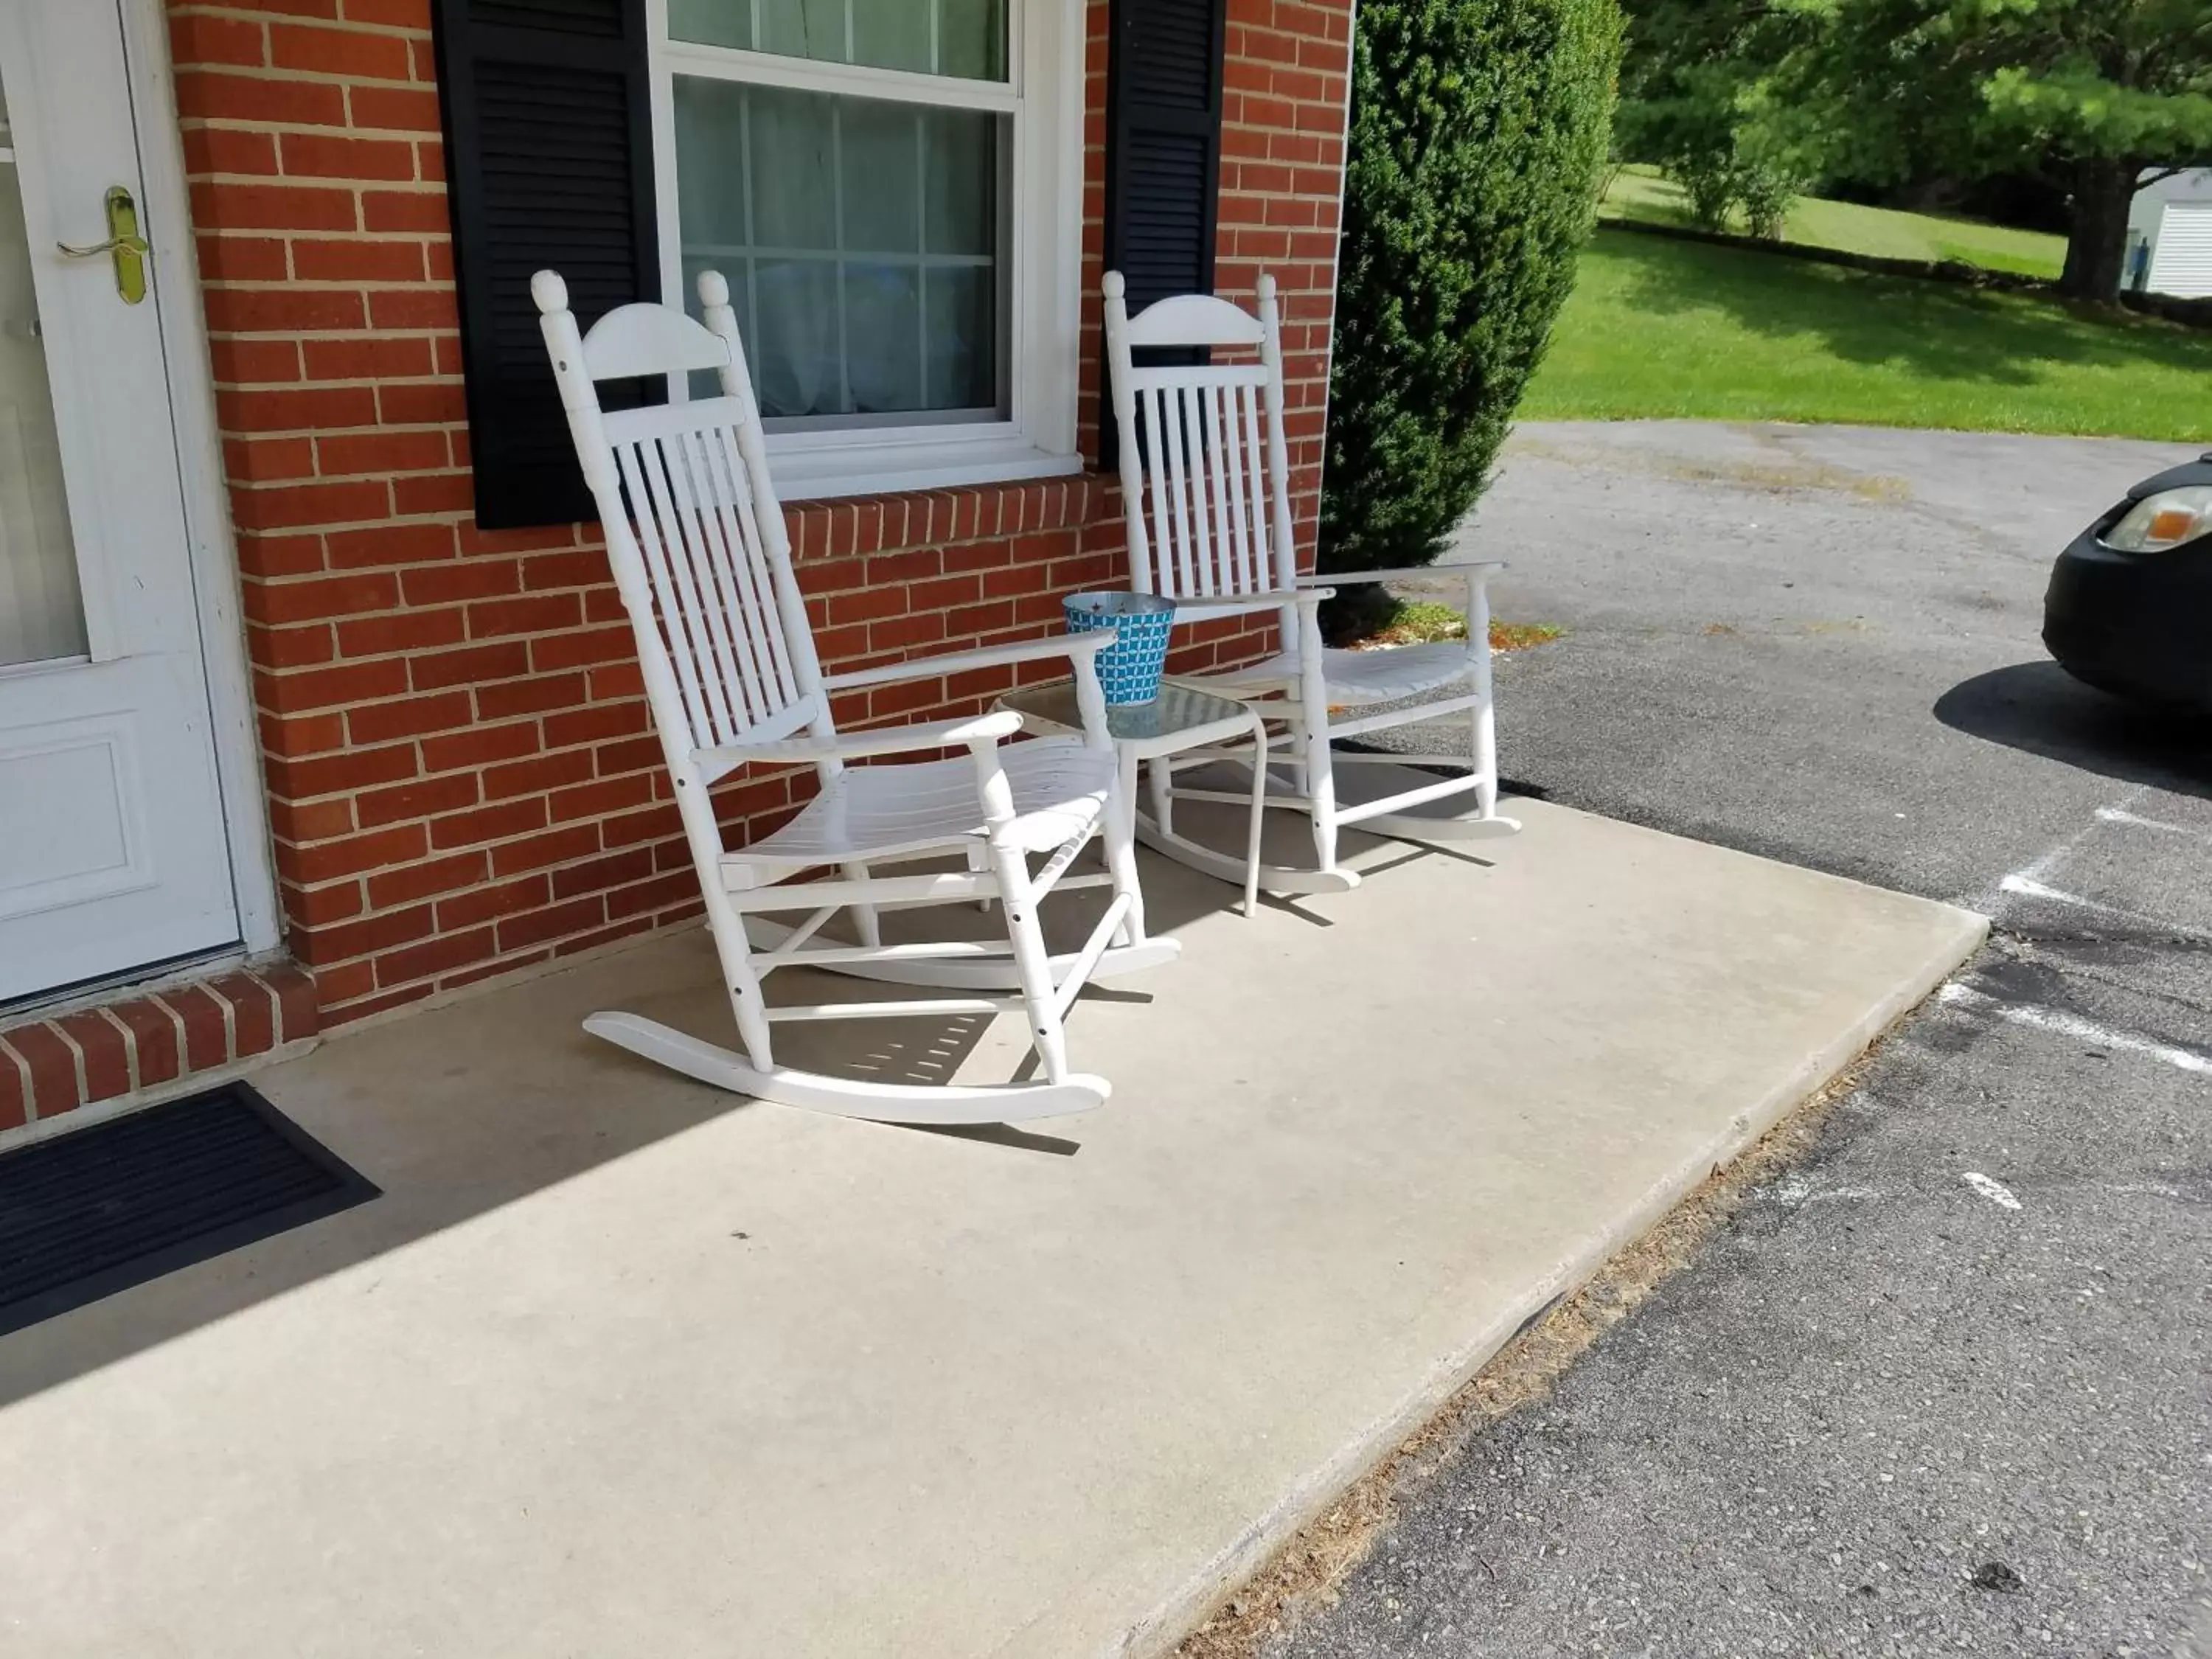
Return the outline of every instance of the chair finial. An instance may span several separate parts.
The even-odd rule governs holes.
[[[531,279],[531,293],[541,313],[550,315],[566,310],[568,306],[568,294],[565,281],[558,272],[549,269],[538,271]]]
[[[1276,280],[1273,273],[1262,271],[1258,276],[1256,289],[1257,296],[1263,301],[1274,298],[1277,287]]]
[[[1117,270],[1109,270],[1104,275],[1102,285],[1104,296],[1110,300],[1123,298],[1126,291],[1126,283],[1122,274]]]
[[[715,270],[705,270],[699,273],[696,283],[697,292],[703,307],[709,308],[726,307],[730,303],[728,283],[723,273]]]

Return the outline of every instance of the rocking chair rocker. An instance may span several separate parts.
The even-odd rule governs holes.
[[[598,1012],[584,1023],[593,1034],[702,1082],[750,1096],[837,1115],[900,1122],[988,1124],[1084,1111],[1108,1098],[1106,1079],[1069,1070],[1062,1020],[1088,980],[1172,960],[1177,943],[1146,939],[1133,852],[1115,809],[1116,765],[1093,658],[1109,630],[823,676],[818,665],[725,279],[711,271],[698,278],[705,325],[674,308],[646,302],[619,307],[580,335],[561,276],[541,270],[531,285],[578,455],[600,514],[743,1049],[732,1052],[631,1013]],[[1043,1079],[1006,1085],[884,1083],[798,1070],[776,1061],[772,1027],[785,1021],[974,1016],[1004,1011],[1024,1015]],[[1004,745],[1022,723],[1008,712],[846,734],[834,727],[831,692],[1054,657],[1073,662],[1085,734]],[[820,793],[786,826],[734,851],[725,847],[708,790],[743,766],[812,763]],[[926,985],[1014,993],[769,1006],[762,985],[775,969],[795,964]],[[1007,940],[884,943],[878,910],[995,900]],[[1104,886],[1114,895],[1083,947],[1057,959],[1046,953],[1037,905],[1051,890]],[[601,410],[596,381],[714,370],[721,396],[610,412]],[[1070,875],[1068,867],[1095,834],[1105,838],[1106,872]],[[936,857],[966,867],[884,876],[872,866]],[[816,942],[823,924],[849,908],[858,944]],[[853,761],[964,747],[966,756],[848,768]],[[805,912],[792,927],[767,921],[770,912]],[[792,879],[834,866],[828,879]]]
[[[1174,295],[1130,316],[1121,274],[1104,276],[1105,327],[1133,586],[1174,599],[1181,619],[1277,611],[1279,652],[1251,666],[1177,678],[1248,704],[1281,726],[1265,805],[1303,812],[1311,819],[1316,867],[1262,866],[1258,884],[1275,894],[1346,890],[1359,877],[1337,862],[1338,830],[1350,826],[1416,842],[1488,839],[1517,833],[1517,821],[1498,815],[1486,580],[1503,563],[1483,561],[1358,574],[1359,582],[1453,574],[1465,579],[1466,640],[1363,652],[1323,648],[1317,608],[1340,578],[1298,574],[1289,497],[1279,316],[1273,277],[1258,278],[1259,317],[1212,295]],[[1171,817],[1176,799],[1243,802],[1243,792],[1178,786],[1176,773],[1237,757],[1201,750],[1151,764],[1149,816],[1139,818],[1139,838],[1169,856],[1228,881],[1245,878],[1240,860],[1177,833]],[[1334,740],[1455,714],[1466,720],[1467,747],[1454,752],[1406,754],[1335,750]],[[1450,767],[1451,775],[1377,798],[1339,801],[1335,769],[1350,764]],[[1257,362],[1137,367],[1137,349],[1188,347],[1255,349]],[[1429,815],[1413,809],[1472,793],[1473,813]]]

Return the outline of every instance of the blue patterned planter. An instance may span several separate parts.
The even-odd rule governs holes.
[[[1158,697],[1165,657],[1176,615],[1173,602],[1158,596],[1127,592],[1096,592],[1069,595],[1063,603],[1070,633],[1081,633],[1110,626],[1119,630],[1115,642],[1098,653],[1096,660],[1108,706],[1122,707],[1150,703]]]

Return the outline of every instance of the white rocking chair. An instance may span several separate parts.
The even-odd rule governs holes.
[[[1133,586],[1176,600],[1180,618],[1278,611],[1281,651],[1253,666],[1176,678],[1260,707],[1280,725],[1284,761],[1271,764],[1267,805],[1305,812],[1311,819],[1316,867],[1263,866],[1259,884],[1277,894],[1346,890],[1359,878],[1338,863],[1338,831],[1347,825],[1415,842],[1484,839],[1517,833],[1518,822],[1498,815],[1486,580],[1503,563],[1490,561],[1359,573],[1356,580],[1401,580],[1449,573],[1465,579],[1467,640],[1360,652],[1322,647],[1317,610],[1336,577],[1298,574],[1289,497],[1279,318],[1273,277],[1258,278],[1259,318],[1212,295],[1175,295],[1129,316],[1121,273],[1104,276],[1105,327]],[[1172,813],[1176,799],[1243,802],[1242,792],[1177,786],[1176,773],[1235,757],[1201,750],[1151,765],[1149,816],[1139,817],[1139,837],[1169,856],[1230,881],[1243,880],[1242,860],[1176,832]],[[1332,741],[1453,714],[1467,718],[1468,746],[1457,752],[1399,754],[1334,750]],[[1348,764],[1460,768],[1463,772],[1374,799],[1339,801],[1335,769]],[[1158,348],[1256,349],[1257,362],[1139,368],[1135,351]],[[1472,813],[1426,815],[1412,809],[1472,794]]]
[[[1093,658],[1110,630],[823,676],[819,668],[724,278],[701,275],[705,325],[672,307],[641,303],[617,307],[580,336],[561,276],[542,270],[532,286],[580,460],[601,517],[741,1042],[736,1053],[629,1013],[601,1012],[585,1022],[591,1032],[702,1082],[763,1098],[838,1115],[902,1122],[988,1124],[1082,1111],[1108,1098],[1107,1081],[1068,1069],[1062,1019],[1088,980],[1172,960],[1176,942],[1146,939],[1133,852],[1115,807],[1117,769]],[[1043,1079],[1006,1085],[861,1081],[779,1065],[771,1031],[783,1021],[972,1016],[1011,1010],[1024,1014]],[[831,720],[831,692],[1059,656],[1073,661],[1085,734],[1002,745],[1022,725],[1010,712],[841,735]],[[735,851],[725,847],[709,789],[750,763],[814,765],[820,793],[787,825]],[[921,984],[1016,993],[770,1007],[762,985],[775,969],[796,964]],[[996,901],[1006,941],[884,942],[879,909]],[[1113,896],[1083,948],[1054,959],[1043,944],[1037,904],[1054,888],[1111,886]],[[722,396],[609,412],[600,408],[597,380],[716,372]],[[1106,873],[1070,875],[1068,867],[1095,833],[1105,837]],[[966,867],[879,876],[871,866],[937,857]],[[951,748],[967,756],[848,769],[848,762]],[[858,944],[817,941],[823,924],[849,908]],[[805,912],[793,927],[766,921],[771,912]],[[793,880],[832,866],[830,879]]]

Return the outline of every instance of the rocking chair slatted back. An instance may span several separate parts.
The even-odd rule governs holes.
[[[726,288],[706,293],[706,325],[658,304],[618,307],[579,339],[557,277],[541,272],[539,300],[562,394],[606,533],[611,562],[633,623],[656,721],[676,763],[695,751],[785,738],[804,728],[829,729],[806,614],[793,577],[782,514],[768,480],[758,424]],[[606,413],[599,407],[595,380],[704,368],[718,371],[723,396]]]
[[[1106,324],[1124,494],[1141,509],[1129,515],[1131,571],[1135,587],[1173,599],[1219,599],[1283,592],[1296,582],[1296,562],[1287,495],[1279,318],[1273,279],[1261,277],[1259,319],[1213,296],[1177,296],[1129,318],[1120,273],[1107,274]],[[1136,348],[1186,345],[1257,345],[1260,361],[1243,363],[1136,367]]]
[[[620,415],[606,422],[638,549],[649,579],[655,610],[696,746],[713,747],[787,733],[813,714],[778,598],[776,580],[737,438],[743,408],[737,398],[723,398],[679,405],[689,417],[681,423],[657,422],[669,429],[625,436]]]
[[[1261,370],[1211,370],[1207,381],[1194,382],[1191,370],[1136,369],[1132,375],[1137,405],[1140,472],[1149,530],[1147,540],[1153,591],[1170,597],[1234,596],[1273,587],[1266,499]]]

